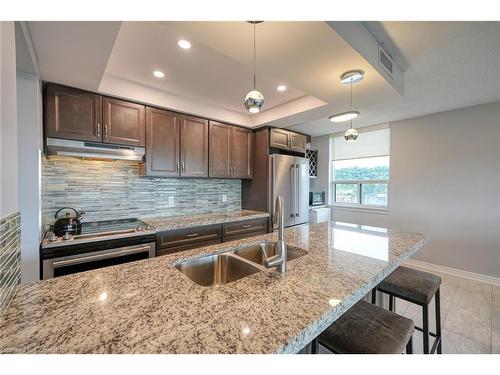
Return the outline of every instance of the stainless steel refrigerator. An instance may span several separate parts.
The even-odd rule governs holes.
[[[278,154],[274,154],[270,156],[270,175],[271,192],[270,196],[271,200],[269,207],[274,211],[275,202],[278,195],[282,195],[284,202],[284,222],[285,226],[292,226],[309,222],[309,182],[308,159],[304,158]]]

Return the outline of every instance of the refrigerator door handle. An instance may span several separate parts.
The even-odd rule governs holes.
[[[291,214],[290,215],[292,218],[295,217],[295,192],[296,182],[294,170],[294,164],[291,164],[290,171],[291,190],[290,199],[290,210]]]
[[[299,217],[300,215],[300,191],[301,187],[300,182],[300,175],[299,164],[295,164],[296,171],[295,175],[296,179],[296,188],[295,192],[296,206],[296,217]]]

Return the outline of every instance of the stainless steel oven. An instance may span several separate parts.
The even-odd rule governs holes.
[[[40,271],[42,280],[119,264],[154,257],[156,236],[154,228],[137,219],[120,219],[118,220],[111,220],[82,223],[80,232],[76,234],[66,233],[58,238],[53,231],[46,233],[40,247]]]
[[[51,278],[70,274],[124,263],[132,261],[155,257],[155,242],[129,246],[79,254],[62,256],[43,260],[42,271],[44,280]]]

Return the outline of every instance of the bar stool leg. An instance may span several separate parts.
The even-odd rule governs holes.
[[[428,305],[426,304],[422,306],[423,312],[423,354],[429,354],[429,328],[428,309]]]
[[[372,304],[374,304],[375,306],[376,302],[376,287],[372,289],[371,296],[371,300]]]
[[[311,355],[312,354],[317,354],[318,350],[318,341],[317,339],[313,339],[310,344]]]
[[[442,344],[441,329],[441,325],[440,304],[440,289],[438,288],[435,295],[435,309],[436,315],[435,319],[436,323],[436,340],[440,340],[439,341],[437,348],[437,352],[438,354],[442,354]]]
[[[395,312],[394,311],[394,297],[393,295],[389,295],[389,311]]]
[[[413,335],[409,340],[406,346],[406,354],[413,354]]]

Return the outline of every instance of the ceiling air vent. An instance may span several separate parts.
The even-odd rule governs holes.
[[[389,76],[393,79],[393,65],[394,63],[392,59],[386,51],[379,45],[379,65],[381,65]]]

